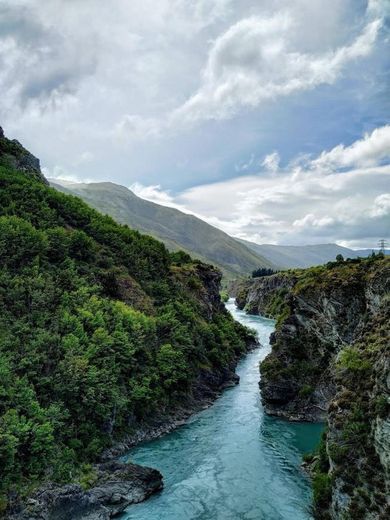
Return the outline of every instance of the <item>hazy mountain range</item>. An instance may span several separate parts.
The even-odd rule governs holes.
[[[172,251],[181,249],[202,260],[214,264],[221,268],[227,278],[250,274],[254,269],[261,267],[270,267],[275,269],[312,266],[322,264],[335,259],[338,254],[351,258],[368,255],[371,251],[367,250],[356,251],[336,244],[324,244],[297,246],[289,246],[261,244],[234,238],[196,217],[173,208],[160,205],[140,198],[127,188],[110,182],[90,183],[74,183],[55,179],[49,183],[58,190],[76,195],[101,212],[110,215],[120,223],[127,224],[132,228],[160,239]]]
[[[300,267],[304,268],[325,263],[334,260],[339,253],[345,258],[355,258],[359,256],[367,257],[373,250],[363,249],[358,251],[347,248],[333,243],[312,245],[294,246],[285,246],[266,244],[258,244],[244,240],[236,239],[260,255],[262,255],[275,265],[281,268],[289,268]]]

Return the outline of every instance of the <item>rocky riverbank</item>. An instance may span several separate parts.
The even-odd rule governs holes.
[[[239,305],[252,313],[267,313],[278,319],[276,330],[271,339],[272,351],[261,365],[261,390],[263,402],[267,413],[295,421],[327,421],[327,431],[318,455],[314,457],[314,494],[316,519],[385,519],[389,513],[390,468],[389,463],[390,443],[390,421],[389,417],[390,385],[389,379],[390,259],[378,257],[365,260],[332,262],[327,265],[300,271],[296,270],[249,282],[236,289]]]
[[[162,475],[157,470],[132,464],[125,464],[115,461],[103,464],[95,465],[93,469],[93,476],[94,482],[90,489],[84,490],[80,485],[72,484],[61,486],[49,484],[41,488],[30,497],[24,507],[10,516],[10,520],[108,520],[120,514],[131,504],[141,502],[154,493],[162,489],[163,485]]]
[[[239,357],[227,367],[213,372],[205,370],[201,371],[193,385],[191,391],[186,398],[173,410],[156,414],[147,421],[140,424],[136,424],[133,431],[120,441],[116,443],[102,454],[102,460],[107,461],[124,454],[130,449],[140,443],[156,439],[163,435],[168,433],[185,424],[188,419],[194,414],[211,406],[224,390],[239,383],[239,377],[235,372],[235,368],[239,359]],[[257,345],[255,342],[248,346],[248,351]]]

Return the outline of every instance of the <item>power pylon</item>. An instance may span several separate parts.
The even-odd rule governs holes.
[[[386,250],[387,243],[385,239],[380,239],[378,243],[379,247],[379,250],[383,253],[385,253],[385,248]]]

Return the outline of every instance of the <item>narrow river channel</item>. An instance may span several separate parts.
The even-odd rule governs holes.
[[[302,455],[317,446],[322,428],[320,424],[290,423],[266,415],[261,404],[258,384],[259,380],[259,363],[269,352],[269,337],[274,328],[274,321],[257,316],[250,316],[236,309],[233,300],[229,300],[226,307],[238,321],[256,330],[262,346],[249,354],[238,364],[237,371],[240,377],[240,385],[227,390],[210,408],[195,415],[185,426],[159,439],[138,446],[128,454],[128,458],[137,463],[157,468],[164,474],[165,489],[145,502],[130,507],[120,520],[310,520],[311,489],[309,481],[300,466]]]

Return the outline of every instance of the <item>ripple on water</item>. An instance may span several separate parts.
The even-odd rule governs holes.
[[[239,364],[237,371],[240,376],[240,385],[225,391],[212,407],[197,414],[184,426],[161,438],[136,447],[128,454],[128,458],[137,463],[157,468],[164,474],[165,490],[142,503],[131,506],[121,519],[133,520],[307,520],[311,518],[310,513],[311,491],[309,482],[300,466],[302,454],[313,449],[318,442],[322,426],[313,424],[290,423],[265,415],[261,404],[258,386],[259,375],[258,364],[269,351],[269,335],[275,329],[273,320],[248,315],[235,309],[233,302],[229,300],[227,307],[238,321],[257,330],[262,347],[248,354]]]

